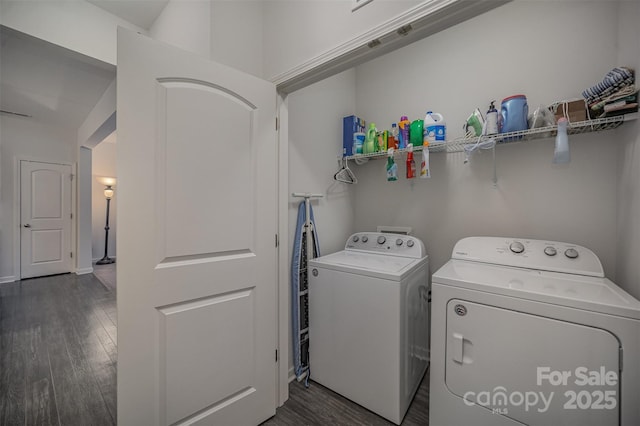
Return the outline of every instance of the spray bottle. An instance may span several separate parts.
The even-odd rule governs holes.
[[[495,101],[491,101],[489,108],[486,114],[486,134],[489,135],[498,133],[498,113],[494,105]]]
[[[416,177],[416,166],[415,161],[413,155],[413,145],[410,143],[407,147],[408,150],[406,162],[406,177],[407,179],[411,179]]]
[[[389,148],[387,152],[388,152],[388,158],[386,166],[387,180],[390,181],[397,181],[397,165],[395,164],[393,156],[394,156],[394,148]]]
[[[420,173],[420,178],[425,179],[427,179],[431,177],[430,173],[429,158],[429,149],[428,147],[429,145],[427,141],[426,143],[423,147],[422,152],[422,157]]]

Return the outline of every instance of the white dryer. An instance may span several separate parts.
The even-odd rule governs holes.
[[[430,426],[492,425],[553,425],[600,426],[611,425],[640,426],[640,302],[605,278],[600,261],[591,250],[577,245],[548,241],[486,237],[473,237],[460,240],[454,248],[451,260],[432,276],[432,319],[430,387]]]
[[[427,369],[429,354],[429,301],[428,260],[423,242],[412,236],[368,232],[354,234],[348,239],[344,250],[308,261],[311,272],[309,283],[309,362],[311,379],[397,424],[401,422]]]

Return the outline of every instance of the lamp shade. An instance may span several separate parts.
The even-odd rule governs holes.
[[[95,178],[98,182],[105,186],[109,186],[110,187],[115,186],[116,182],[116,177],[99,176]]]

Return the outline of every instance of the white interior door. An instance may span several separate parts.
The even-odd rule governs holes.
[[[20,278],[25,278],[71,272],[71,166],[31,161],[20,161],[20,215],[21,219],[20,272]]]
[[[275,125],[276,90],[273,84],[120,28],[118,34],[117,116],[118,136],[118,334],[118,421],[119,425],[186,424],[255,425],[275,414],[277,325],[276,306],[277,144]]]

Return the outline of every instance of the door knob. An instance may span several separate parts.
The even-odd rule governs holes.
[[[29,224],[24,224],[23,226],[26,228],[31,228],[31,225]]]

